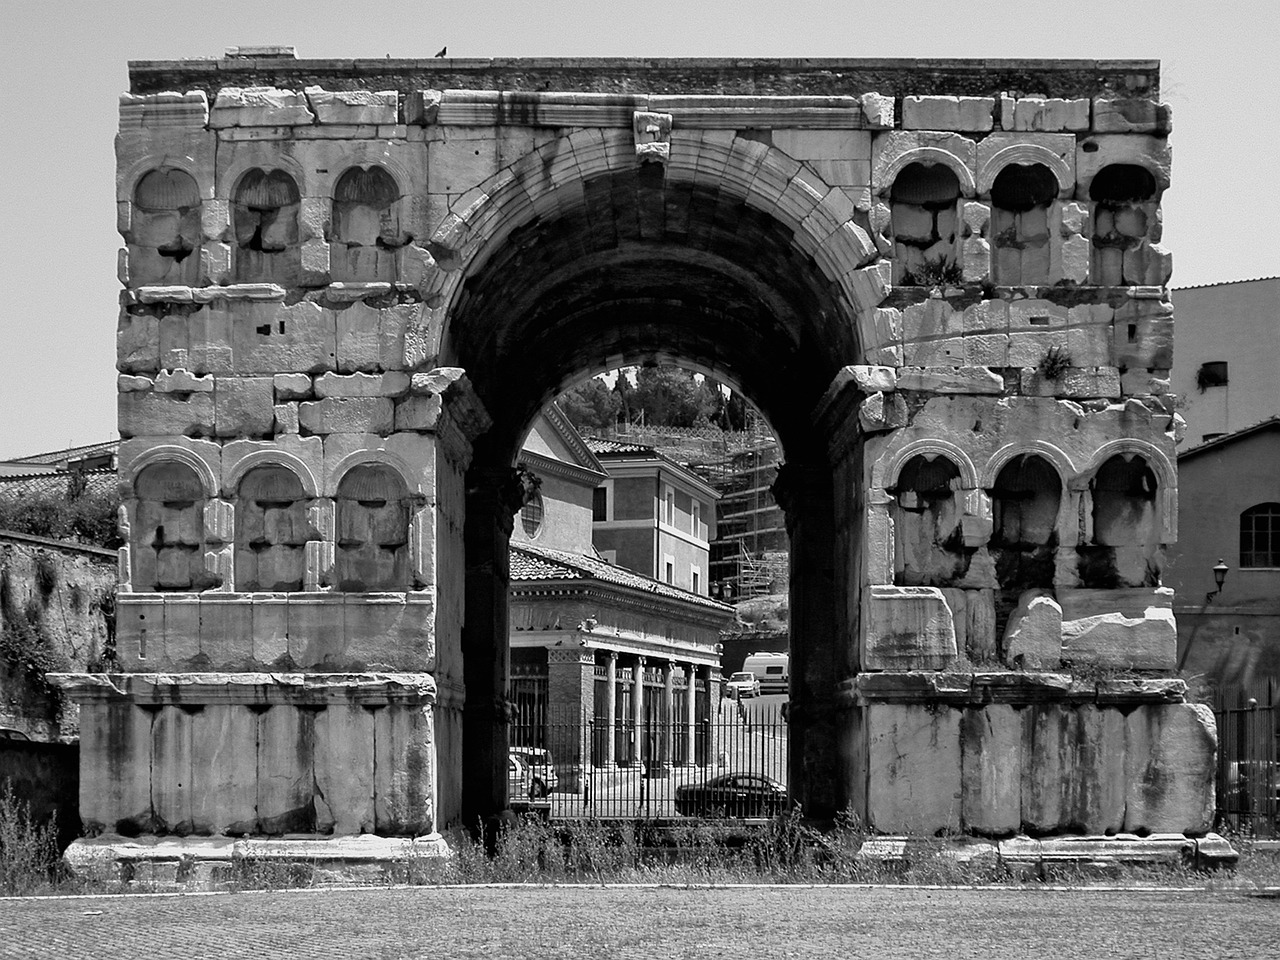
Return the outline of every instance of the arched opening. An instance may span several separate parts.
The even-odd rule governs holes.
[[[305,583],[305,547],[308,541],[318,539],[320,533],[312,528],[307,511],[310,502],[297,475],[285,466],[265,465],[250,469],[239,483],[237,495],[235,546],[235,585],[237,591],[248,592],[268,591],[275,592],[302,591]]]
[[[1157,185],[1153,174],[1144,167],[1134,164],[1112,164],[1102,168],[1090,183],[1089,195],[1093,205],[1092,256],[1091,279],[1095,284],[1116,286],[1143,283],[1141,268],[1133,263],[1130,270],[1125,269],[1126,252],[1137,248],[1147,238],[1155,221]]]
[[[909,586],[951,586],[968,568],[969,553],[964,550],[961,526],[961,506],[957,498],[960,476],[959,467],[948,457],[916,455],[903,465],[892,493],[895,497],[894,525],[895,535],[895,583]]]
[[[133,542],[137,544],[132,560],[132,589],[136,592],[172,592],[204,590],[216,585],[204,570],[204,507],[206,495],[200,478],[190,466],[179,462],[163,461],[146,465],[134,480]]]
[[[1001,635],[1010,613],[1017,605],[1023,591],[1053,587],[1058,542],[1058,518],[1062,494],[1062,480],[1057,470],[1044,458],[1034,454],[1023,454],[1012,458],[1000,471],[991,490],[993,521],[990,551],[995,564],[999,589],[996,601],[997,636]]]
[[[519,227],[477,258],[456,298],[443,339],[442,362],[465,369],[494,425],[476,441],[466,481],[466,615],[461,645],[468,700],[463,719],[463,815],[489,814],[503,807],[508,739],[504,702],[510,674],[508,631],[509,544],[525,492],[512,473],[522,441],[538,413],[552,398],[585,376],[627,364],[677,362],[742,392],[768,418],[786,458],[774,489],[784,510],[791,544],[791,791],[809,815],[830,816],[849,803],[837,772],[836,667],[850,658],[839,645],[852,633],[836,613],[856,606],[837,599],[835,487],[837,480],[827,433],[815,421],[814,410],[840,367],[859,360],[849,308],[831,282],[778,222],[715,184],[668,182],[661,167],[650,164],[587,180],[553,213]]]
[[[402,477],[389,466],[377,464],[360,464],[346,472],[339,483],[336,500],[335,578],[337,590],[357,592],[378,591],[399,591],[408,589],[410,564],[409,549],[410,504],[406,485]]]
[[[234,276],[238,282],[271,281],[286,285],[296,284],[300,263],[298,218],[301,197],[294,179],[283,170],[264,170],[254,167],[241,177],[234,191],[232,211],[232,225],[237,247],[234,259]]]
[[[395,251],[412,239],[402,231],[396,206],[401,193],[393,177],[382,166],[372,165],[366,168],[354,167],[342,174],[334,188],[331,246],[331,276],[334,281],[393,281],[396,275]]]
[[[906,285],[935,285],[942,282],[959,282],[960,276],[956,261],[956,238],[958,226],[957,204],[961,195],[960,183],[953,171],[944,164],[926,165],[912,162],[897,175],[891,189],[891,222],[894,241],[894,283]]]
[[[135,186],[130,234],[129,281],[131,285],[158,284],[194,284],[199,274],[199,257],[193,255],[200,245],[201,229],[199,188],[191,175],[180,169],[163,167],[147,172]]]
[[[1009,164],[998,173],[991,187],[993,262],[993,280],[1000,285],[1028,285],[1047,283],[1050,266],[1049,207],[1059,192],[1059,184],[1053,172],[1042,164]]]
[[[1136,454],[1118,454],[1103,462],[1090,484],[1092,504],[1092,542],[1081,547],[1080,576],[1086,586],[1104,588],[1148,586],[1159,586],[1162,561],[1159,552],[1161,518],[1158,483],[1155,473],[1144,458]]]

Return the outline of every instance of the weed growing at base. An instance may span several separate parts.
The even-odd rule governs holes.
[[[51,823],[42,823],[32,820],[28,803],[15,799],[6,787],[0,794],[0,894],[8,896],[27,895],[52,891],[61,879],[61,871],[55,826]]]

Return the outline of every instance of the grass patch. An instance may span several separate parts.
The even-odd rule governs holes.
[[[54,891],[65,878],[60,863],[55,824],[37,822],[32,818],[28,804],[15,798],[6,786],[0,793],[0,895],[9,896],[35,895]]]

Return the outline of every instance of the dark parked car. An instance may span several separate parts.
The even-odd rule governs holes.
[[[771,817],[784,811],[787,806],[786,788],[776,781],[764,775],[745,773],[730,773],[713,778],[703,783],[677,787],[674,795],[677,813],[688,816],[717,817]]]

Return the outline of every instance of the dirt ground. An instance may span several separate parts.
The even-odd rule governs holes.
[[[340,956],[347,958],[694,958],[737,957],[908,958],[1249,958],[1280,957],[1280,900],[1235,891],[1089,891],[884,888],[726,888],[712,889],[563,887],[453,888],[297,891],[231,894],[0,900],[0,956],[30,958],[308,958]]]

